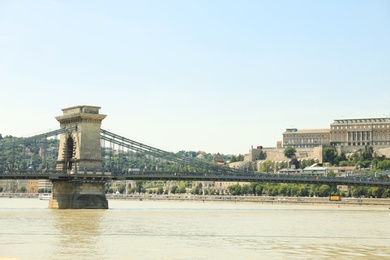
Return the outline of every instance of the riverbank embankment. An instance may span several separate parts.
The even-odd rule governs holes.
[[[342,198],[341,201],[330,201],[328,197],[304,197],[260,196],[251,196],[209,195],[199,195],[177,194],[164,195],[146,194],[106,194],[107,199],[118,200],[118,199],[125,200],[140,200],[163,201],[200,201],[204,202],[209,201],[233,202],[237,203],[242,202],[252,203],[285,204],[322,204],[327,205],[331,204],[346,205],[375,206],[385,206],[390,207],[390,198],[349,198],[351,197]],[[38,199],[39,193],[0,193],[0,198],[33,198]]]
[[[134,195],[112,194],[106,194],[107,199],[143,200],[152,200],[156,201],[160,200],[173,201],[215,201],[238,202],[259,203],[282,204],[330,204],[372,206],[376,205],[379,206],[386,206],[390,207],[390,199],[366,198],[344,198],[340,201],[330,201],[328,197],[291,197],[269,196],[232,196],[194,195],[142,195]]]

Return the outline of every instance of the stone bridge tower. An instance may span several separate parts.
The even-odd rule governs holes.
[[[104,174],[102,171],[102,163],[100,139],[100,129],[102,120],[107,116],[99,113],[100,107],[92,106],[76,106],[62,109],[64,114],[55,118],[60,122],[60,127],[71,129],[71,131],[61,135],[57,165],[57,170],[67,171],[68,175],[68,179],[63,179],[53,180],[52,196],[49,204],[49,208],[58,209],[83,209],[87,208],[98,209],[104,209],[108,208],[108,202],[105,196],[105,185]]]
[[[100,129],[102,120],[107,116],[105,115],[99,114],[100,107],[92,106],[77,106],[73,107],[62,109],[63,113],[64,114],[55,118],[60,122],[60,128],[69,128],[74,127],[73,131],[69,133],[60,135],[60,145],[57,164],[57,170],[68,170],[75,174],[78,170],[89,169],[101,169],[102,167],[101,149],[100,142]]]

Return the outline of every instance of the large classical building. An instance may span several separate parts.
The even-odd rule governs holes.
[[[283,146],[286,147],[291,146],[299,148],[306,148],[315,147],[321,145],[330,145],[330,129],[306,129],[288,128],[283,134]]]
[[[349,118],[335,119],[330,127],[331,141],[336,144],[344,146],[390,146],[390,117],[375,117],[373,118]]]
[[[308,148],[323,145],[328,145],[333,144],[354,149],[358,146],[386,147],[390,146],[390,117],[364,117],[362,118],[347,118],[335,119],[334,122],[330,124],[330,129],[304,129],[288,128],[283,134],[283,147],[292,146],[298,148]]]

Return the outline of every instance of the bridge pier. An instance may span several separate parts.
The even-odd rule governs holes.
[[[105,195],[105,182],[91,182],[71,180],[55,180],[54,182],[53,180],[52,197],[49,203],[49,208],[54,209],[108,209],[108,202]]]

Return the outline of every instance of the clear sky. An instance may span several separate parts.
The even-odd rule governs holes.
[[[100,112],[109,116],[103,121],[103,128],[137,141],[169,151],[187,150],[229,154],[246,154],[252,145],[276,146],[286,128],[328,128],[335,118],[390,115],[390,1],[328,0],[324,1],[198,0],[86,1],[0,0],[0,133],[4,135],[29,136],[60,127],[54,116],[62,115],[62,108],[80,105],[102,106]]]

